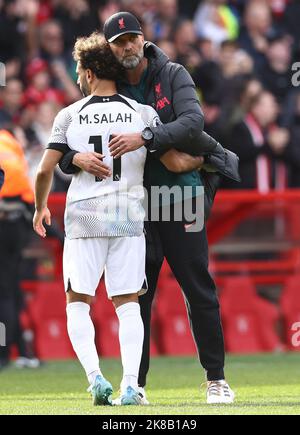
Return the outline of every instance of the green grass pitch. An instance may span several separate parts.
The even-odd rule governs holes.
[[[80,414],[113,415],[139,414],[146,415],[169,414],[173,415],[242,414],[300,414],[300,354],[273,355],[233,356],[227,357],[227,378],[237,395],[234,406],[208,406],[205,402],[205,387],[199,388],[204,379],[203,371],[199,367],[196,358],[153,358],[148,387],[148,397],[151,402],[150,407],[93,407],[89,395],[86,391],[87,383],[79,363],[75,361],[47,363],[38,370],[19,370],[11,368],[0,372],[0,414]],[[121,366],[119,360],[102,360],[102,371],[113,385],[117,396],[121,374]]]

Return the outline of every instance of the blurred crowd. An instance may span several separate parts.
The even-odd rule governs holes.
[[[72,58],[72,48],[77,37],[89,34],[96,29],[101,29],[105,20],[111,15],[121,10],[131,11],[141,20],[146,38],[161,47],[171,59],[184,65],[194,78],[205,115],[205,130],[240,156],[242,184],[223,184],[227,188],[257,188],[261,191],[267,191],[272,188],[300,187],[300,88],[292,86],[292,66],[300,57],[300,0],[108,0],[0,0],[0,61],[6,65],[6,86],[0,89],[0,128],[12,129],[25,151],[29,164],[32,180],[49,136],[54,118],[61,108],[82,97],[76,84],[75,64]],[[54,189],[58,191],[65,191],[70,180],[57,170]]]

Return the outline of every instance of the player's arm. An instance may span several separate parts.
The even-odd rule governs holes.
[[[69,150],[62,158],[59,163],[59,165],[63,172],[67,174],[74,174],[82,170],[96,176],[101,176],[102,179],[110,176],[108,171],[106,174],[107,168],[101,168],[102,164],[97,153],[80,153],[75,151]],[[179,173],[189,172],[200,168],[204,162],[204,157],[194,157],[188,154],[172,149],[159,158],[161,161],[168,170],[172,172]]]
[[[46,237],[46,231],[43,223],[44,219],[49,226],[51,223],[51,215],[47,205],[48,197],[51,189],[53,178],[54,169],[64,153],[67,146],[67,132],[72,120],[68,108],[63,108],[57,115],[54,121],[48,146],[39,165],[35,182],[35,201],[36,211],[33,220],[33,226],[36,233],[42,237]]]
[[[177,151],[176,149],[172,149],[164,154],[164,155],[160,157],[160,160],[169,171],[176,173],[183,173],[201,169],[204,162],[204,157],[194,157],[188,154],[181,152]]]
[[[62,152],[55,150],[49,150],[48,148],[45,152],[38,168],[35,183],[35,208],[36,208],[33,220],[33,227],[36,233],[40,236],[44,238],[46,237],[46,230],[42,222],[45,221],[47,225],[51,225],[51,214],[47,206],[48,199],[52,184],[54,170],[60,159],[62,155]]]

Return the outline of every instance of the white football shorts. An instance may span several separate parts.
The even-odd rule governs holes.
[[[145,259],[146,253],[145,238],[144,234],[139,237],[122,237],[65,239],[63,259],[63,269],[65,290],[67,291],[71,288],[74,292],[90,296],[94,296],[104,271],[105,273],[105,281],[107,292],[109,299],[115,296],[138,293],[138,295],[146,294],[147,289],[145,267]]]

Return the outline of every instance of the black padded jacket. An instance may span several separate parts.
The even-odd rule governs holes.
[[[238,158],[235,154],[224,148],[214,139],[203,131],[204,123],[204,118],[196,91],[195,85],[190,75],[182,65],[171,62],[167,56],[157,46],[150,42],[146,42],[144,49],[145,55],[149,62],[145,95],[146,103],[156,109],[163,124],[151,128],[154,134],[154,140],[149,149],[159,157],[172,148],[194,155],[205,155],[205,165],[202,174],[207,196],[207,204],[211,207],[221,175],[239,182]],[[60,166],[63,172],[71,174],[80,170],[71,164],[76,151],[70,151],[63,156],[60,162]],[[133,98],[128,92],[126,84],[118,83],[118,93]]]

